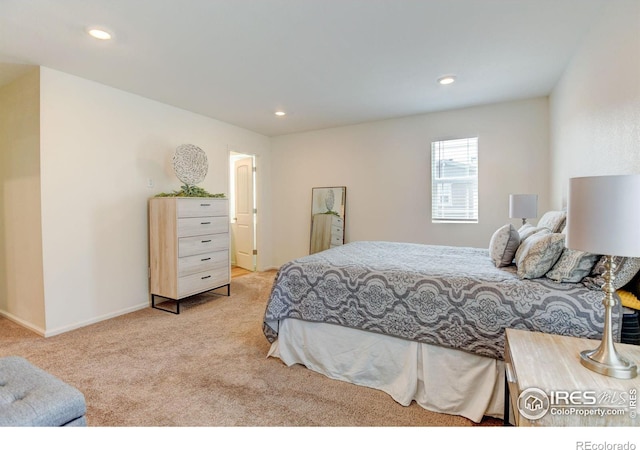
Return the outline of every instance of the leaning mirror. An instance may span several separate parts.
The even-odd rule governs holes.
[[[345,228],[345,209],[346,187],[340,186],[338,187],[322,187],[312,188],[311,227],[310,254],[316,253],[330,248],[344,244]]]

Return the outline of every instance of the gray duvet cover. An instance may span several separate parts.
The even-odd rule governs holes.
[[[279,320],[289,318],[335,324],[421,342],[457,349],[492,358],[503,359],[505,328],[517,328],[571,336],[600,339],[604,324],[603,291],[589,289],[580,283],[560,283],[544,278],[523,281],[516,274],[515,266],[496,269],[486,249],[361,240],[288,262],[278,271],[264,315],[263,332],[270,342],[277,340]],[[613,335],[619,341],[622,317],[618,303],[612,313]]]

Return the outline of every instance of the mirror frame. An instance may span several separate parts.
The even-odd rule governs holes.
[[[310,254],[316,253],[345,243],[345,228],[346,186],[332,186],[328,187],[312,187],[311,210]],[[332,217],[340,218],[337,220]]]

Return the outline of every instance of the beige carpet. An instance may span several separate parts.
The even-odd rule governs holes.
[[[355,427],[364,426],[472,426],[477,425],[464,418],[429,412],[414,404],[404,408],[383,392],[329,379],[300,366],[287,367],[278,359],[266,357],[269,345],[261,330],[262,317],[275,273],[271,271],[246,275],[232,279],[231,297],[208,293],[183,302],[180,316],[149,308],[46,339],[0,316],[0,356],[20,355],[81,390],[86,396],[88,425],[102,427],[213,426],[306,426],[310,427],[325,426]],[[487,419],[481,425],[501,425],[499,420]]]

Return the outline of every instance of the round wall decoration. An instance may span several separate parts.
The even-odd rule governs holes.
[[[200,148],[191,144],[182,144],[176,148],[173,158],[173,167],[178,179],[187,185],[195,185],[203,181],[206,176],[208,169],[208,161],[205,152]]]

